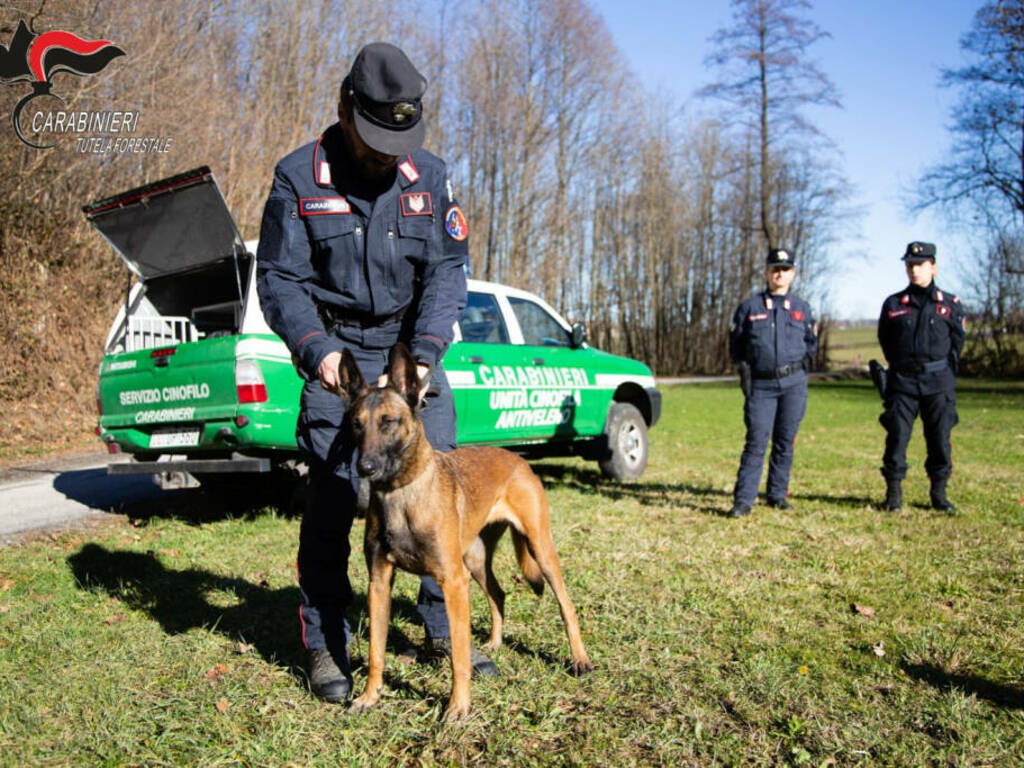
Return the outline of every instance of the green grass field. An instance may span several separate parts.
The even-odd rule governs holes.
[[[450,685],[447,666],[403,662],[397,652],[423,639],[414,611],[416,579],[399,575],[389,645],[386,697],[376,711],[361,717],[311,699],[299,668],[294,564],[299,522],[268,511],[227,518],[195,494],[172,496],[161,509],[131,510],[135,518],[90,532],[53,535],[0,551],[0,765],[300,766],[377,765],[805,765],[1012,766],[1024,761],[1024,386],[975,382],[962,386],[950,495],[962,511],[952,518],[929,511],[920,431],[911,444],[906,506],[900,514],[881,512],[879,401],[866,381],[814,385],[799,442],[789,512],[757,507],[749,519],[725,519],[742,440],[741,396],[735,384],[666,388],[663,420],[651,433],[651,466],[640,484],[618,485],[601,481],[589,463],[554,460],[534,464],[549,490],[556,542],[596,672],[578,680],[565,673],[568,648],[551,592],[538,599],[515,578],[510,544],[501,547],[495,571],[508,592],[505,648],[495,654],[502,676],[473,684],[474,712],[467,724],[444,728],[437,721]],[[366,575],[361,556],[353,556],[356,686],[364,680]],[[474,630],[479,641],[486,635],[486,604],[474,586]],[[358,552],[363,528],[357,521],[352,542]]]
[[[830,331],[829,342],[829,362],[830,368],[836,369],[867,366],[869,359],[877,359],[884,362],[884,358],[880,347],[877,341],[877,330],[874,324],[868,327],[835,328]]]

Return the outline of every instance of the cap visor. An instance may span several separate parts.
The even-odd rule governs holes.
[[[902,260],[907,263],[918,263],[928,261],[934,261],[934,257],[929,256],[911,255],[905,255]]]
[[[371,149],[384,154],[395,156],[410,154],[422,146],[425,136],[426,123],[421,118],[413,127],[403,130],[391,130],[383,128],[370,122],[359,113],[358,109],[354,109],[353,114],[355,126],[360,137]]]

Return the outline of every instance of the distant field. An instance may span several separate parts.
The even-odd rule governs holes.
[[[857,366],[867,366],[869,359],[877,359],[884,362],[881,349],[877,342],[877,331],[874,325],[867,327],[839,328],[830,331],[829,345],[829,364],[831,369],[839,369]]]
[[[757,507],[749,519],[725,519],[743,436],[741,396],[736,383],[665,388],[663,421],[651,432],[651,467],[637,485],[610,484],[580,460],[549,460],[534,464],[549,491],[556,542],[596,672],[579,680],[566,675],[567,645],[551,592],[538,599],[516,578],[510,545],[502,544],[494,568],[507,592],[506,646],[495,655],[502,676],[473,684],[474,712],[468,724],[447,729],[436,723],[450,685],[448,668],[400,660],[398,651],[423,639],[413,608],[417,582],[406,574],[397,577],[384,697],[377,711],[358,717],[309,697],[300,668],[294,564],[299,522],[270,508],[234,516],[192,491],[91,534],[65,533],[0,551],[0,765],[401,766],[712,766],[1020,766],[1024,759],[1024,386],[972,381],[961,386],[951,497],[962,509],[952,518],[929,510],[920,430],[912,440],[904,511],[882,512],[880,401],[866,380],[811,385],[808,412],[798,442],[790,512]],[[356,685],[365,680],[365,564],[354,554]],[[486,635],[486,603],[474,586],[474,630],[478,642]],[[360,552],[363,526],[356,522],[352,551]]]

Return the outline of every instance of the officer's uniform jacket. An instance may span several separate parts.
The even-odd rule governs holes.
[[[467,302],[464,266],[468,255],[466,223],[451,190],[443,160],[421,149],[399,161],[392,187],[370,200],[361,199],[338,124],[332,126],[318,139],[287,155],[277,166],[264,212],[258,254],[258,292],[266,320],[297,358],[301,374],[314,381],[319,364],[327,354],[352,344],[365,349],[386,349],[402,338],[418,361],[434,367],[453,339],[453,326]]]
[[[890,368],[887,391],[926,395],[952,389],[955,385],[954,377],[966,335],[966,315],[958,297],[939,289],[934,283],[924,290],[912,285],[900,292],[889,296],[883,304],[878,324],[878,339]]]
[[[730,328],[729,355],[734,364],[744,362],[750,365],[755,382],[774,379],[787,386],[805,380],[805,361],[812,362],[818,343],[816,324],[809,304],[796,295],[773,296],[766,290],[745,299],[735,311]]]

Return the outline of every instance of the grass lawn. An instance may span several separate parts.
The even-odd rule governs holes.
[[[508,592],[506,646],[496,654],[501,677],[473,683],[473,714],[467,724],[443,728],[437,721],[449,688],[448,666],[404,662],[396,652],[423,639],[413,606],[417,581],[406,574],[397,577],[384,700],[364,717],[312,700],[299,668],[294,564],[299,522],[269,509],[234,518],[220,514],[193,491],[168,497],[167,505],[90,533],[64,533],[0,550],[0,765],[495,765],[914,765],[1013,766],[1024,760],[1024,385],[964,382],[959,394],[960,425],[954,431],[956,471],[949,490],[962,512],[952,518],[929,511],[920,430],[912,440],[904,511],[882,513],[880,402],[867,381],[815,384],[799,442],[789,512],[757,507],[749,519],[725,519],[742,440],[741,396],[735,384],[667,388],[662,422],[651,433],[651,467],[635,486],[603,482],[590,464],[571,459],[535,463],[550,493],[555,539],[596,672],[579,680],[566,675],[567,644],[551,591],[538,600],[515,576],[511,545],[502,544],[495,571]],[[357,690],[365,675],[365,567],[359,555],[352,557]],[[479,642],[486,636],[487,607],[474,587],[474,629]],[[362,524],[356,522],[352,546],[361,549]]]
[[[884,357],[877,340],[877,327],[873,324],[869,326],[844,328],[834,328],[830,330],[829,343],[829,364],[831,368],[842,368],[867,366],[869,360],[876,359],[884,363]]]

